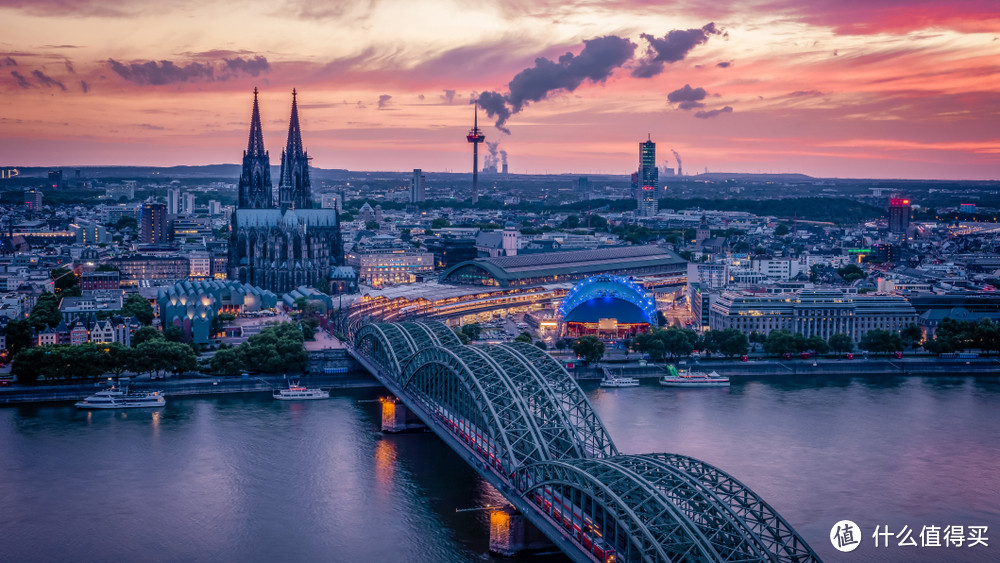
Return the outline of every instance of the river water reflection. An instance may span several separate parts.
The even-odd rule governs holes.
[[[274,402],[267,394],[172,398],[162,411],[80,412],[68,404],[0,408],[0,524],[3,561],[487,561],[488,519],[485,512],[455,513],[456,509],[496,504],[502,499],[431,433],[380,436],[377,389],[336,392],[330,400],[301,403]],[[987,525],[994,536],[1000,529],[1000,382],[997,377],[873,378],[758,379],[736,383],[729,389],[673,390],[646,381],[640,388],[603,390],[586,383],[585,390],[621,450],[626,453],[665,451],[693,456],[720,467],[756,491],[805,536],[826,561],[1000,561],[1000,537],[987,548],[874,548],[871,533],[876,525],[908,526]],[[860,548],[849,554],[838,554],[827,539],[832,525],[843,518],[857,522],[865,535]],[[513,561],[564,561],[555,554]]]

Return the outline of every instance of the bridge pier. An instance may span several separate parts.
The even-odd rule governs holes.
[[[517,510],[510,506],[490,510],[490,537],[489,552],[504,557],[511,557],[525,551],[533,551],[554,546],[551,542]]]
[[[381,428],[382,432],[395,433],[416,429],[427,428],[397,397],[384,397],[380,399],[382,406],[382,421]]]

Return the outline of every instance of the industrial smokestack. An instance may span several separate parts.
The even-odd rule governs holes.
[[[677,176],[683,176],[682,167],[682,163],[681,158],[679,154],[676,150],[672,149],[671,150],[676,160],[677,164]]]
[[[506,150],[500,150],[501,163],[502,167],[502,174],[508,174],[508,155]]]
[[[489,172],[496,173],[499,168],[498,163],[499,165],[498,149],[500,142],[496,141],[494,142],[486,142],[489,154],[487,154],[484,160],[483,172]]]

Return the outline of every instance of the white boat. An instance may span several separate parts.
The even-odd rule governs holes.
[[[602,387],[610,387],[614,388],[621,387],[635,387],[640,385],[638,378],[607,376],[601,380],[600,385]]]
[[[329,391],[320,389],[310,389],[297,383],[290,383],[288,388],[273,391],[273,398],[280,400],[304,400],[329,399]]]
[[[86,398],[74,404],[78,409],[111,409],[134,408],[165,407],[165,398],[162,391],[149,391],[137,392],[131,391],[126,387],[119,387],[113,386]]]
[[[730,381],[729,377],[719,375],[716,371],[709,373],[684,369],[678,370],[671,365],[667,365],[668,373],[660,378],[659,382],[661,386],[672,387],[692,388],[711,387],[726,387],[730,386]]]

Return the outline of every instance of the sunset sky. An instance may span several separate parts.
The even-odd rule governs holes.
[[[491,117],[479,112],[487,138],[509,154],[511,172],[631,173],[637,167],[638,141],[653,137],[661,164],[677,150],[687,172],[796,172],[825,177],[1000,179],[1000,4],[995,0],[717,0],[713,2],[641,0],[515,0],[488,2],[461,0],[246,0],[239,2],[216,0],[0,0],[0,166],[205,164],[238,162],[247,141],[253,87],[259,87],[265,141],[275,165],[285,138],[293,87],[298,89],[304,143],[317,167],[359,170],[471,170],[470,148],[463,138],[472,121],[471,98],[481,94]]]

